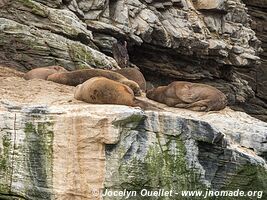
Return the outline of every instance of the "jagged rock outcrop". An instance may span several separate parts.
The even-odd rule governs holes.
[[[21,0],[17,1],[9,0],[7,1],[3,1],[0,14],[1,27],[0,34],[1,39],[0,43],[1,49],[0,55],[1,63],[23,71],[42,66],[55,65],[61,65],[70,70],[81,68],[95,67],[102,68],[118,68],[117,63],[111,58],[106,56],[97,50],[97,48],[92,41],[92,33],[87,28],[85,24],[72,12],[68,10],[51,8],[37,2],[29,0]]]
[[[164,189],[179,192],[183,190],[192,190],[196,189],[205,191],[206,188],[217,190],[252,190],[266,192],[262,198],[266,198],[267,184],[267,167],[266,163],[267,153],[267,124],[251,117],[244,113],[232,111],[228,108],[218,112],[204,113],[172,108],[149,100],[144,97],[140,98],[157,106],[161,111],[143,111],[139,108],[116,105],[93,105],[75,100],[73,96],[74,88],[43,80],[33,80],[27,81],[8,70],[11,77],[7,77],[6,71],[0,79],[0,199],[32,199],[37,200],[52,199],[125,199],[125,197],[100,197],[98,192],[127,190],[139,192],[143,189],[153,190]],[[180,195],[162,199],[178,199]],[[131,196],[132,200],[141,199],[137,196]],[[147,197],[148,200],[156,197]]]
[[[265,0],[261,0],[253,1],[244,0],[245,5],[246,4],[248,8],[248,12],[251,16],[253,21],[251,23],[251,28],[256,32],[256,36],[261,40],[262,44],[263,51],[260,55],[261,59],[261,63],[256,69],[256,76],[257,80],[256,89],[256,96],[261,99],[262,99],[261,103],[262,107],[267,108],[267,54],[267,36],[266,38],[267,32],[267,3]],[[258,114],[264,115],[264,113],[259,111],[259,108],[255,109],[256,106],[254,106],[254,112],[260,112]],[[256,105],[260,103],[254,102],[252,100],[252,104]],[[253,113],[252,109],[249,113]],[[264,104],[262,103],[265,102]],[[266,111],[265,114],[266,116]]]
[[[264,97],[266,92],[264,88],[266,74],[263,66],[258,68],[260,61],[259,55],[261,51],[260,42],[250,27],[252,20],[247,13],[247,9],[241,0],[220,0],[216,1],[204,0],[114,0],[110,1],[102,0],[93,1],[89,0],[48,1],[38,0],[1,0],[0,21],[2,25],[0,29],[0,63],[25,71],[35,67],[51,65],[61,65],[70,70],[89,67],[98,68],[118,68],[117,63],[110,57],[112,44],[118,37],[127,40],[129,53],[131,62],[139,67],[145,74],[147,79],[155,85],[162,84],[161,79],[168,83],[174,79],[193,81],[205,83],[215,86],[226,93],[229,101],[233,108],[245,111],[263,120],[267,120],[267,106]]]
[[[156,105],[161,111],[144,111],[139,108],[114,105],[91,105],[73,99],[74,88],[42,80],[34,80],[26,81],[21,78],[22,73],[0,67],[0,199],[102,199],[99,193],[106,189],[120,191],[124,189],[139,192],[143,189],[155,190],[160,189],[180,191],[198,189],[264,191],[262,199],[266,198],[267,190],[267,127],[266,123],[255,119],[242,112],[236,112],[228,108],[219,112],[199,113],[182,109],[174,109],[154,102],[142,97],[143,100]],[[118,38],[127,40],[129,53],[131,62],[139,67],[149,81],[155,85],[166,84],[173,80],[184,80],[207,83],[216,87],[225,92],[229,101],[234,107],[267,121],[265,56],[258,38],[262,41],[265,50],[265,5],[260,1],[222,0],[58,0],[0,0],[0,63],[21,71],[26,71],[40,66],[61,65],[70,70],[90,67],[114,69],[120,67],[111,56],[112,43]],[[242,2],[247,3],[252,18],[248,15],[246,6]],[[177,196],[165,200],[181,198]],[[141,199],[133,196],[132,200]],[[107,196],[103,199],[114,199]]]

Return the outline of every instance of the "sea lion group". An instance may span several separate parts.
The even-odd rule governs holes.
[[[134,81],[128,79],[124,76],[120,74],[110,70],[96,69],[86,69],[82,70],[78,70],[70,72],[56,73],[52,74],[47,77],[47,80],[66,85],[75,86],[76,86],[83,83],[88,80],[95,77],[104,77],[121,83],[126,85],[131,88],[136,96],[140,96],[141,95],[141,91],[139,85]]]
[[[141,106],[148,107],[147,103],[136,99],[135,96],[141,96],[141,90],[146,93],[147,98],[167,105],[171,107],[184,108],[196,111],[217,111],[226,107],[227,103],[227,98],[223,93],[214,87],[208,85],[181,81],[175,81],[166,86],[162,86],[146,91],[146,82],[144,76],[138,69],[130,68],[123,68],[117,71],[97,69],[89,69],[72,71],[70,72],[59,66],[49,66],[51,67],[46,67],[34,69],[25,74],[24,77],[27,80],[37,78],[55,82],[66,85],[76,86],[74,98],[88,103],[101,104],[117,104],[131,106]]]

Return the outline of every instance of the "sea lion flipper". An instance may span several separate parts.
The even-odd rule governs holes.
[[[207,106],[199,105],[188,104],[180,103],[181,104],[177,104],[173,107],[180,108],[185,108],[195,111],[207,111]]]
[[[177,104],[173,107],[180,108],[187,108],[188,106],[188,104],[184,103],[181,103]]]
[[[196,102],[195,102],[191,104],[189,104],[187,108],[191,109],[189,110],[198,111],[209,111],[210,109],[208,105],[209,105],[209,100],[201,100]]]
[[[129,87],[125,85],[124,84],[124,88],[129,94],[134,95],[134,94],[133,90]]]

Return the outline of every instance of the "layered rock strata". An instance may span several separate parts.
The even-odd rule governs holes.
[[[156,105],[162,111],[143,111],[139,108],[116,105],[93,105],[78,101],[73,98],[73,87],[65,86],[42,80],[34,80],[26,81],[21,78],[13,77],[1,77],[0,100],[0,198],[7,199],[125,199],[99,195],[106,190],[116,191],[125,189],[138,192],[143,189],[153,190],[162,189],[179,192],[183,190],[204,190],[208,189],[221,190],[249,190],[262,191],[266,193],[267,169],[266,165],[267,151],[266,141],[267,127],[266,123],[257,120],[244,113],[233,111],[227,108],[219,112],[204,113],[172,108],[150,101],[143,97],[141,99]],[[140,196],[131,196],[132,200],[140,199]],[[177,199],[166,197],[162,199]]]
[[[229,101],[233,108],[245,111],[263,120],[267,120],[265,82],[266,74],[263,65],[259,65],[261,61],[259,56],[262,51],[259,40],[252,29],[255,24],[259,22],[259,27],[264,27],[255,15],[266,16],[263,11],[250,12],[253,18],[248,15],[247,8],[241,0],[220,0],[216,1],[202,0],[120,0],[109,1],[101,0],[94,1],[84,0],[54,1],[32,0],[5,0],[1,2],[0,21],[2,25],[0,29],[0,63],[25,71],[40,66],[61,65],[70,70],[85,68],[106,68],[111,69],[118,68],[117,63],[110,57],[112,44],[117,39],[123,39],[127,41],[130,58],[131,62],[138,66],[146,75],[147,79],[155,85],[160,85],[163,78],[168,84],[172,79],[200,82],[210,84],[220,89],[226,93]],[[264,41],[264,34],[259,34],[259,38]]]

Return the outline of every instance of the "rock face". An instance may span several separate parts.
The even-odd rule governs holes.
[[[233,111],[227,108],[219,112],[202,113],[181,109],[170,108],[162,104],[158,104],[143,97],[141,99],[157,106],[162,111],[143,111],[139,108],[115,105],[91,105],[73,99],[74,88],[42,80],[33,80],[27,81],[19,77],[14,77],[13,71],[10,77],[0,77],[0,185],[0,199],[32,199],[36,200],[51,199],[126,199],[99,195],[107,191],[121,191],[125,189],[129,191],[136,191],[137,195],[129,198],[133,200],[140,199],[139,193],[142,189],[153,190],[163,189],[178,192],[185,190],[206,190],[206,188],[217,190],[247,190],[264,191],[266,196],[267,186],[267,167],[266,163],[267,155],[267,124],[251,117],[244,113]],[[180,199],[180,195],[172,197],[165,197],[161,199]],[[147,197],[148,200],[156,197]]]
[[[126,40],[131,62],[139,67],[149,81],[156,86],[168,83],[173,80],[183,80],[206,83],[214,86],[225,92],[231,105],[236,109],[245,111],[267,122],[266,87],[266,56],[260,45],[265,49],[265,22],[266,14],[264,1],[246,1],[252,18],[248,15],[246,6],[239,0],[70,0],[0,0],[0,64],[11,67],[8,69],[0,67],[0,199],[31,199],[35,200],[72,199],[116,199],[109,196],[100,196],[101,192],[127,190],[139,193],[128,199],[139,200],[142,189],[153,190],[163,189],[167,191],[198,190],[231,190],[258,191],[257,196],[266,199],[267,189],[267,124],[249,116],[242,112],[237,112],[227,108],[219,112],[199,113],[187,110],[170,108],[142,97],[141,99],[157,106],[159,111],[143,111],[139,108],[114,105],[90,105],[73,99],[74,87],[64,86],[52,82],[41,80],[24,81],[21,77],[24,72],[33,68],[51,65],[61,65],[70,70],[85,68],[96,68],[115,69],[120,67],[111,56],[112,43],[118,39]],[[161,199],[180,199],[179,195]]]
[[[91,31],[87,30],[86,25],[72,12],[68,10],[51,8],[34,1],[28,0],[11,1],[7,0],[2,3],[0,15],[1,26],[0,33],[1,39],[0,43],[1,49],[0,55],[1,63],[19,69],[23,71],[42,66],[55,65],[61,65],[70,70],[87,67],[110,68],[116,68],[117,66],[116,62],[111,58],[106,56],[97,50],[97,47],[93,44]]]
[[[252,20],[251,25],[252,29],[256,32],[257,37],[261,40],[262,44],[263,51],[260,55],[261,59],[261,63],[262,64],[257,67],[257,75],[256,96],[262,99],[265,103],[265,107],[266,109],[267,91],[267,40],[267,36],[266,38],[267,30],[267,10],[267,6],[266,1],[262,0],[252,1],[244,0],[244,2],[247,6],[248,8],[248,12],[251,16],[253,21]]]
[[[259,55],[262,51],[259,40],[252,29],[258,23],[258,29],[265,28],[259,24],[265,23],[257,19],[266,16],[264,12],[257,9],[250,9],[254,22],[247,13],[247,9],[241,0],[154,0],[114,0],[110,1],[100,0],[93,1],[89,0],[48,1],[38,0],[1,0],[0,5],[1,9],[0,14],[0,63],[24,71],[41,66],[56,65],[61,65],[70,70],[90,67],[95,68],[118,68],[117,63],[110,57],[112,44],[117,39],[123,39],[127,41],[130,58],[131,62],[139,67],[145,74],[147,79],[155,85],[166,84],[173,80],[185,80],[205,83],[215,86],[227,94],[230,103],[234,109],[245,111],[263,120],[267,120],[266,88],[265,79],[266,75],[264,55],[262,53],[262,66]],[[265,41],[264,35],[257,31],[260,39]]]

